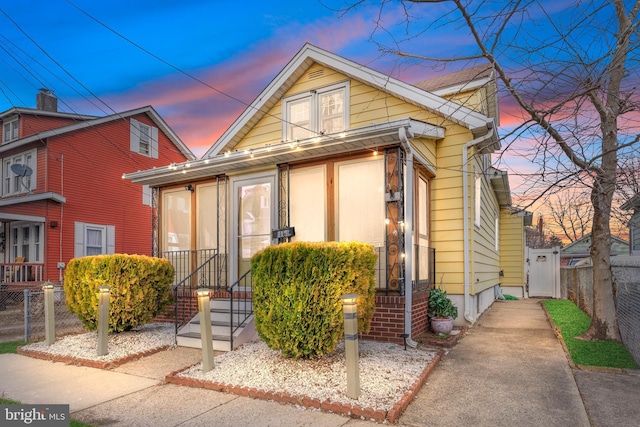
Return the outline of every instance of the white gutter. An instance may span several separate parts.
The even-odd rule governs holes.
[[[473,325],[477,319],[471,315],[470,304],[470,270],[469,237],[469,224],[468,179],[468,149],[473,146],[485,141],[493,136],[492,131],[465,144],[462,149],[462,166],[463,188],[463,255],[464,277],[464,318]]]
[[[409,142],[406,129],[402,126],[398,131],[400,140],[404,147],[406,152],[405,192],[405,219],[404,223],[405,231],[405,271],[404,275],[405,281],[405,333],[408,337],[405,342],[413,348],[417,347],[417,343],[411,338],[412,320],[412,265],[413,233],[414,215],[413,200],[414,192],[413,151]]]

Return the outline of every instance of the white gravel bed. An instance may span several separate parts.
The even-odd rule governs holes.
[[[424,369],[435,356],[437,352],[407,347],[406,352],[401,345],[368,341],[359,341],[359,357],[360,397],[356,400],[347,397],[345,351],[342,342],[333,354],[309,360],[292,360],[269,348],[261,340],[245,344],[238,350],[220,355],[214,359],[214,368],[206,373],[202,371],[202,365],[198,364],[176,375],[177,376],[224,384],[277,392],[286,392],[293,396],[305,396],[315,399],[343,404],[357,403],[360,407],[387,410],[391,409],[410,389]]]
[[[56,340],[52,345],[48,346],[44,341],[25,345],[22,349],[60,356],[69,356],[74,358],[104,362],[111,362],[132,355],[147,352],[165,347],[171,347],[175,345],[175,328],[173,324],[167,323],[154,323],[141,326],[134,330],[120,333],[110,333],[108,337],[108,354],[101,356],[97,356],[97,347],[98,339],[97,332],[91,332],[82,334],[66,336]]]
[[[292,396],[305,396],[322,402],[327,401],[343,404],[356,404],[365,408],[389,410],[407,393],[423,371],[436,356],[436,352],[422,348],[413,348],[395,344],[359,340],[359,353],[360,398],[354,400],[346,396],[346,373],[344,344],[340,343],[333,354],[307,360],[295,360],[284,357],[280,352],[269,349],[263,341],[254,341],[244,344],[237,350],[219,355],[214,360],[214,370],[204,373],[200,363],[180,372],[177,376],[233,386],[251,388],[274,392],[285,392]],[[108,362],[169,346],[175,347],[174,324],[149,324],[132,331],[109,335],[108,355],[97,356],[97,333],[93,332],[63,337],[50,346],[41,342],[25,345],[24,349],[60,356],[64,356],[93,361]]]

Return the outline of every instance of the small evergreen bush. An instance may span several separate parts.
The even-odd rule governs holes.
[[[319,243],[297,242],[268,247],[252,257],[253,297],[256,329],[260,337],[270,348],[281,351],[285,356],[293,358],[309,358],[333,352],[344,334],[343,312],[341,296],[350,293],[358,294],[357,305],[358,333],[368,333],[375,306],[375,268],[377,255],[372,245],[355,242],[345,243],[333,242]]]
[[[89,256],[70,260],[65,271],[64,286],[67,307],[74,312],[89,330],[96,330],[98,321],[98,291],[101,286],[110,286],[109,332],[122,332],[150,322],[174,301],[171,290],[174,274],[174,270],[169,260],[139,255],[115,254],[109,255]]]

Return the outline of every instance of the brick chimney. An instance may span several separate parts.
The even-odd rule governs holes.
[[[36,109],[41,110],[53,112],[57,112],[57,99],[54,95],[54,91],[42,87],[36,97]]]

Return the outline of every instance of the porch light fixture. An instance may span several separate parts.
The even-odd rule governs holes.
[[[359,367],[358,338],[357,313],[357,308],[356,301],[359,295],[355,294],[346,294],[341,296],[343,303],[344,325],[346,359],[347,381],[347,397],[354,399],[358,399],[360,392]]]

